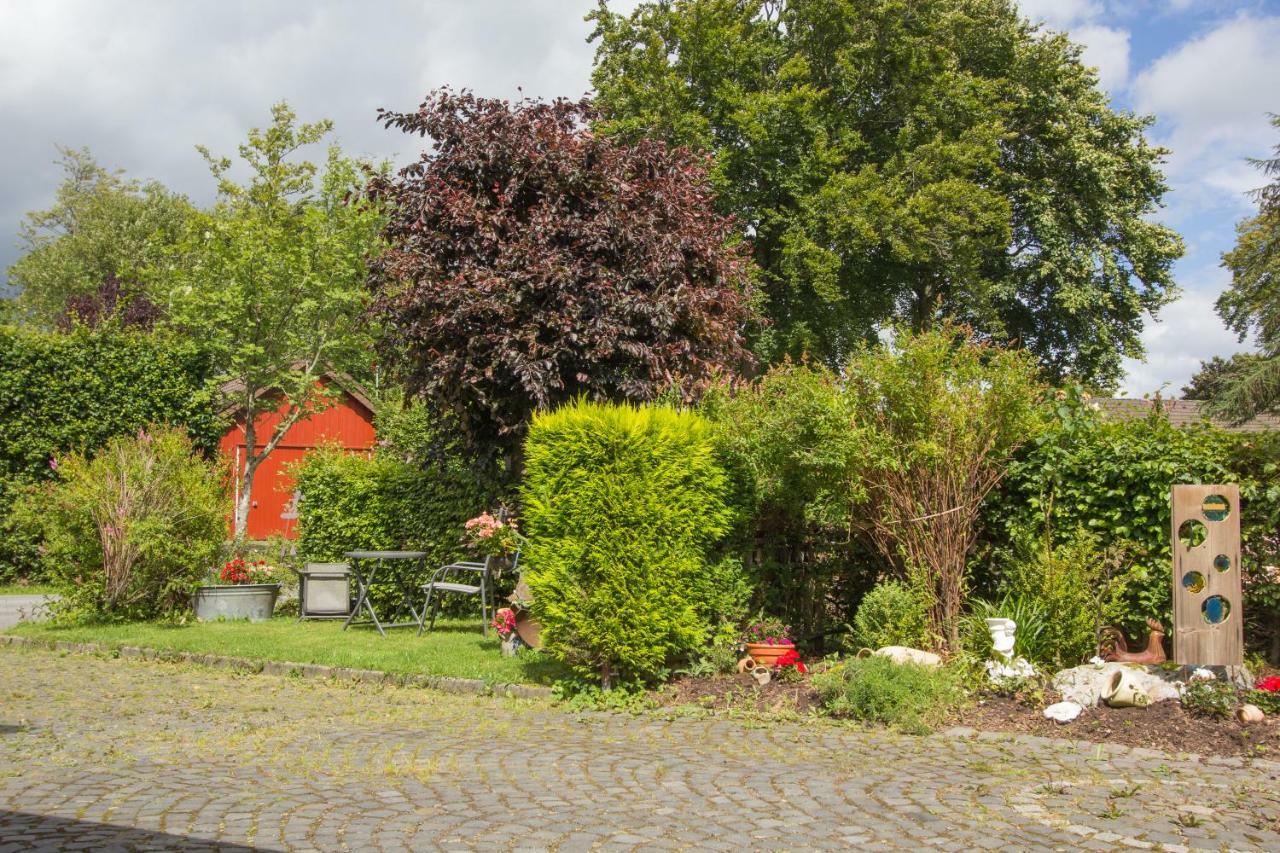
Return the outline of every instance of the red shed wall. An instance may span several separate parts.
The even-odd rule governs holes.
[[[263,539],[281,533],[287,538],[296,538],[296,516],[294,512],[294,482],[287,472],[289,467],[302,459],[306,452],[324,445],[338,445],[350,452],[370,451],[376,443],[372,411],[344,391],[339,400],[331,407],[302,419],[291,428],[277,447],[259,467],[254,479],[247,533],[249,539]],[[242,474],[246,455],[244,425],[242,419],[221,438],[220,450],[237,473],[237,480]],[[287,403],[283,399],[277,410],[259,415],[255,429],[257,447],[259,451],[287,411]]]

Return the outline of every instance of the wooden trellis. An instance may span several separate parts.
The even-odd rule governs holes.
[[[1239,488],[1235,485],[1173,485],[1172,490],[1173,607],[1174,615],[1173,653],[1175,662],[1186,665],[1217,666],[1238,666],[1243,664],[1243,620],[1240,561],[1241,553]]]

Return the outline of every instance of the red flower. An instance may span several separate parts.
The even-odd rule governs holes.
[[[1280,676],[1270,676],[1257,684],[1256,689],[1267,692],[1280,692]]]
[[[807,673],[807,668],[796,651],[792,648],[776,659],[775,664],[776,668],[794,667],[796,671],[802,674]]]

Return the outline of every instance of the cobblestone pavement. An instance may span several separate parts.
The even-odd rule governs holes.
[[[406,850],[480,847],[575,850],[636,848],[763,849],[946,847],[955,849],[1124,848],[1280,849],[1280,764],[1217,762],[1055,741],[1019,742],[1009,738],[909,737],[820,723],[760,725],[720,718],[568,714],[537,703],[400,688],[332,684],[8,646],[0,650],[0,849],[237,849]]]

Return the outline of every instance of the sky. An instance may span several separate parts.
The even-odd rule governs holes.
[[[595,0],[265,0],[0,0],[0,270],[18,258],[18,227],[24,212],[49,206],[60,177],[55,146],[88,147],[103,165],[159,181],[201,204],[212,200],[214,186],[195,145],[231,156],[249,128],[267,123],[271,103],[286,98],[304,120],[333,118],[337,139],[347,152],[404,163],[418,155],[421,142],[376,124],[376,109],[412,110],[433,87],[447,84],[486,96],[577,96],[588,93],[593,50],[583,16]],[[1133,397],[1163,389],[1174,396],[1204,358],[1249,349],[1224,328],[1212,305],[1230,280],[1219,258],[1233,244],[1235,223],[1255,209],[1247,194],[1261,179],[1245,158],[1266,156],[1278,140],[1266,117],[1280,108],[1280,0],[1020,0],[1024,14],[1079,41],[1116,106],[1156,117],[1149,137],[1172,151],[1165,168],[1171,191],[1156,218],[1182,233],[1188,251],[1175,270],[1182,293],[1145,329],[1146,361],[1127,361],[1123,390]],[[613,0],[613,8],[630,9],[637,0]]]

